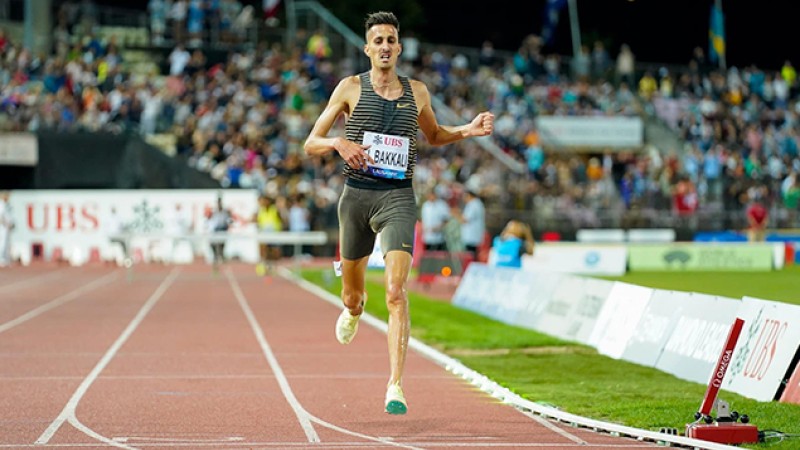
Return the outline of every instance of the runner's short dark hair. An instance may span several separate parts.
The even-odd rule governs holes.
[[[396,16],[391,12],[381,11],[369,13],[365,21],[365,31],[369,31],[373,26],[378,25],[391,25],[395,27],[399,31],[400,27],[399,22]]]

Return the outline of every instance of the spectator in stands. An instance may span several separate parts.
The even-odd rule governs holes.
[[[500,235],[494,238],[493,242],[494,260],[494,265],[501,267],[507,267],[522,268],[522,263],[521,257],[525,254],[533,255],[535,242],[529,225],[516,220],[511,220],[507,224]]]
[[[84,33],[88,33],[92,31],[97,24],[98,11],[97,7],[92,0],[81,0],[80,7],[80,16],[82,31]]]
[[[299,194],[292,197],[289,202],[288,219],[288,225],[289,231],[298,232],[307,232],[311,230],[311,216],[306,197],[302,194]],[[310,254],[310,246],[302,246],[301,254]],[[291,251],[296,252],[296,247]],[[301,256],[297,254],[293,256]]]
[[[255,11],[254,7],[250,5],[245,5],[239,12],[231,26],[234,38],[237,42],[242,40],[246,37],[247,31],[251,28],[255,21],[254,14],[255,16]],[[273,17],[266,20],[268,25],[278,19]]]
[[[443,231],[447,223],[450,219],[450,209],[447,204],[437,193],[435,189],[430,189],[427,194],[427,199],[423,204],[421,210],[421,220],[423,235],[423,242],[425,251],[443,251],[447,250],[444,233]]]
[[[327,35],[322,30],[318,29],[309,37],[306,48],[308,54],[317,59],[326,59],[331,56],[332,50]]]
[[[220,37],[223,42],[232,43],[237,41],[235,34],[233,32],[233,25],[236,19],[242,10],[242,4],[237,0],[223,0],[220,6]]]
[[[111,207],[109,214],[105,219],[105,228],[111,249],[118,247],[123,259],[122,263],[128,265],[132,262],[129,253],[129,237],[126,236],[127,226],[115,207]]]
[[[403,51],[400,56],[403,60],[415,65],[420,61],[420,40],[411,32],[409,32],[400,39],[403,47]]]
[[[761,185],[757,185],[750,188],[747,193],[748,200],[748,204],[745,211],[748,223],[747,234],[749,242],[763,242],[765,239],[766,229],[768,225],[768,211],[763,202],[766,196],[767,191],[766,186]]]
[[[194,255],[194,241],[192,236],[194,232],[194,219],[190,210],[184,207],[181,202],[176,202],[173,210],[166,224],[165,229],[166,233],[171,235],[171,240],[170,253],[167,259],[171,260],[182,243],[187,245],[191,250],[192,259]]]
[[[267,26],[273,26],[277,25],[278,21],[277,16],[278,11],[281,1],[279,0],[262,0],[262,15],[264,22]]]
[[[790,96],[794,97],[798,94],[797,83],[797,73],[795,68],[790,60],[786,60],[783,65],[780,72],[782,77],[786,82],[789,87],[790,91]]]
[[[212,262],[216,271],[220,263],[224,263],[224,251],[226,242],[224,234],[227,233],[233,222],[233,217],[230,211],[223,206],[223,200],[221,194],[217,199],[216,207],[211,213],[208,219],[207,226],[208,233],[212,233],[211,240]]]
[[[635,57],[630,48],[627,44],[622,44],[616,62],[616,79],[618,87],[623,81],[630,87],[636,86],[635,73],[634,74],[635,66]]]
[[[652,72],[647,70],[639,81],[639,96],[648,101],[652,99],[653,95],[655,94],[658,89],[658,84]]]
[[[59,6],[59,9],[57,15],[59,24],[65,26],[71,33],[76,31],[74,28],[77,23],[79,15],[79,7],[76,1],[72,0],[67,0]]]
[[[457,217],[461,224],[461,239],[465,249],[473,255],[473,260],[478,261],[479,257],[478,251],[484,239],[484,234],[486,233],[485,220],[485,210],[484,205],[478,194],[475,190],[468,189],[464,194],[464,205],[463,210]]]
[[[366,299],[364,289],[367,261],[373,250],[376,234],[380,232],[386,268],[386,303],[389,313],[388,330],[391,371],[385,399],[385,411],[391,414],[405,414],[407,407],[401,386],[409,333],[407,283],[412,260],[414,234],[417,212],[412,180],[417,158],[417,135],[420,130],[430,145],[441,146],[472,137],[490,135],[493,130],[493,114],[486,112],[478,114],[470,124],[459,126],[443,126],[438,123],[431,105],[431,95],[425,83],[399,76],[397,72],[397,62],[402,49],[399,39],[399,23],[393,13],[379,12],[368,15],[366,23],[366,44],[363,50],[370,60],[370,70],[357,76],[345,77],[335,89],[304,145],[307,154],[315,157],[337,152],[344,160],[347,183],[339,202],[343,283],[342,298],[345,307],[337,320],[336,334],[340,343],[348,344],[354,336]],[[345,126],[345,137],[327,137],[334,124],[343,114],[350,118]],[[366,130],[379,133],[364,141]]]
[[[497,58],[494,46],[492,42],[488,40],[483,42],[480,51],[479,60],[479,64],[484,67],[493,68],[497,60]]]
[[[259,198],[259,207],[254,218],[259,232],[279,232],[283,230],[284,226],[282,218],[277,206],[272,198],[262,194]],[[275,262],[280,259],[281,253],[280,246],[274,245],[270,245],[265,242],[259,242],[259,248],[260,260],[256,267],[256,272],[260,277],[273,270]]]
[[[291,198],[288,215],[289,219],[289,231],[298,232],[306,232],[310,231],[310,214],[307,205],[307,201],[305,195],[300,194]]]
[[[9,44],[9,41],[4,28],[0,28],[0,52],[5,52]]]
[[[673,200],[674,209],[678,216],[683,217],[689,217],[693,215],[699,206],[699,201],[695,185],[687,176],[684,176],[674,185]]]
[[[172,38],[174,43],[182,43],[185,35],[184,31],[186,27],[186,22],[188,11],[188,0],[173,0],[168,17],[171,20],[173,29]]]
[[[192,48],[197,48],[202,44],[206,12],[204,2],[203,0],[189,0],[186,23],[189,36],[189,41],[188,46]]]
[[[168,12],[168,5],[165,0],[149,0],[148,5],[148,10],[150,14],[150,26],[151,36],[150,36],[152,45],[159,46],[163,44],[164,40],[164,36],[166,29],[166,20]]]
[[[14,227],[14,220],[9,200],[9,192],[0,192],[0,267],[4,267],[11,264],[11,234]]]
[[[185,69],[191,58],[191,54],[187,51],[182,43],[178,43],[168,57],[168,60],[170,65],[169,74],[173,76],[179,76],[183,74]]]
[[[611,63],[611,60],[603,42],[599,40],[595,41],[591,55],[591,63],[593,78],[595,82],[607,79]]]
[[[696,46],[693,51],[692,56],[689,62],[689,69],[696,72],[699,76],[706,76],[711,70],[711,65],[708,60],[708,59],[702,46]]]
[[[800,177],[797,172],[794,172],[787,177],[783,184],[785,187],[782,186],[782,196],[783,204],[787,211],[788,227],[798,227],[797,217],[800,212]]]

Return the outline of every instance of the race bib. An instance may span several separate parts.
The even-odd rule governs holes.
[[[363,138],[362,144],[371,146],[366,150],[375,162],[374,164],[368,164],[367,173],[380,178],[401,179],[405,179],[408,165],[409,153],[409,139],[405,137],[369,132],[365,132]]]

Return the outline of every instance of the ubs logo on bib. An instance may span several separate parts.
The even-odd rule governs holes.
[[[388,146],[395,147],[399,148],[403,146],[403,141],[400,139],[396,137],[387,136],[384,140],[385,145]]]

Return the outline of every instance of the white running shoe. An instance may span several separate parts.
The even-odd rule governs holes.
[[[386,394],[385,405],[385,412],[394,415],[402,415],[407,413],[407,404],[402,389],[399,384],[395,383],[388,386]]]
[[[349,344],[357,333],[360,315],[356,316],[351,315],[348,309],[345,308],[338,317],[335,330],[337,341],[344,345]]]

